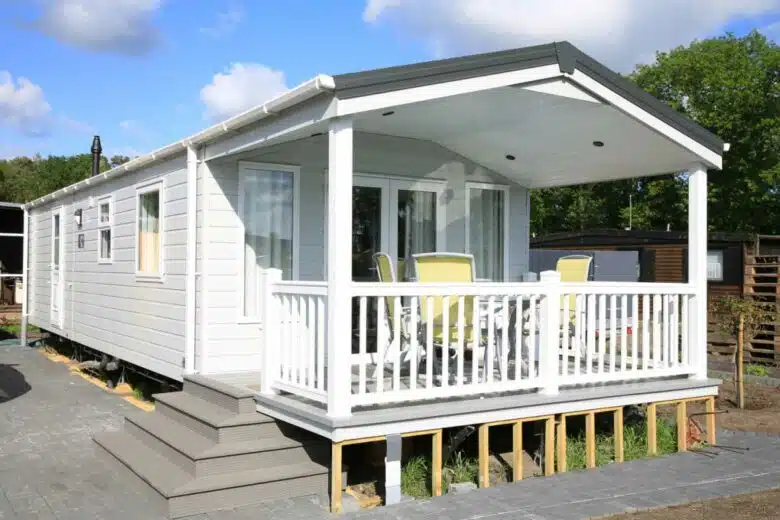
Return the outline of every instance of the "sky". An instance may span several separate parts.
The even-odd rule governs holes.
[[[268,0],[0,0],[0,159],[19,155],[88,153],[93,134],[101,135],[105,155],[140,155],[173,142],[271,98],[320,73],[335,74],[568,39],[596,59],[621,72],[631,71],[636,64],[651,62],[656,52],[729,31],[741,35],[757,28],[775,40],[780,39],[780,0],[287,0],[283,2]]]

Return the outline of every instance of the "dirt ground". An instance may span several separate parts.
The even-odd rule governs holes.
[[[735,391],[733,381],[725,381],[720,388],[715,409],[727,411],[718,415],[718,425],[724,429],[754,432],[771,433],[780,435],[780,388],[753,384],[745,384],[745,409],[737,409]]]
[[[742,495],[726,498],[694,503],[668,508],[629,514],[624,514],[608,517],[612,520],[709,520],[718,519],[741,520],[776,520],[780,514],[780,490],[771,490],[773,491]]]

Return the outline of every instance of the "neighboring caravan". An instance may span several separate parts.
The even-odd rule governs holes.
[[[341,445],[367,439],[387,439],[387,502],[400,498],[400,436],[427,432],[441,445],[441,428],[545,418],[550,437],[557,416],[652,402],[706,399],[711,405],[719,382],[707,379],[707,170],[721,168],[724,142],[570,45],[561,43],[336,76],[320,75],[270,101],[183,140],[29,203],[29,320],[35,325],[136,365],[184,382],[184,392],[160,396],[155,413],[129,417],[126,430],[97,438],[98,442],[167,498],[174,516],[328,488],[336,510],[341,490]],[[538,282],[529,283],[529,190],[686,170],[689,177],[689,278],[686,283],[562,282],[556,272],[541,272]],[[377,282],[371,259],[376,252],[388,253],[401,273],[413,272],[414,254],[428,252],[471,254],[474,268],[463,283]],[[331,460],[315,462],[317,452],[281,422],[309,431],[332,444],[323,451]],[[627,329],[621,310],[630,309],[637,325]],[[552,439],[548,436],[546,472],[552,472]]]

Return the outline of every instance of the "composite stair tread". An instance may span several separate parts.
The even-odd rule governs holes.
[[[154,395],[155,400],[203,422],[215,428],[269,423],[275,420],[258,412],[254,412],[238,414],[185,392],[171,392]]]

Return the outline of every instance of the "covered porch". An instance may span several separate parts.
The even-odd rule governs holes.
[[[252,131],[212,152],[214,161],[245,160],[259,169],[299,172],[304,156],[324,171],[322,276],[302,276],[299,265],[287,258],[307,253],[293,246],[307,224],[291,216],[289,253],[281,245],[280,265],[265,264],[252,281],[262,333],[258,398],[264,412],[289,420],[300,405],[332,421],[430,402],[471,402],[477,412],[483,399],[528,396],[567,397],[568,402],[587,401],[595,386],[608,386],[610,396],[636,396],[636,389],[648,384],[648,395],[662,391],[691,391],[689,378],[697,390],[706,385],[706,241],[707,169],[720,167],[723,142],[588,58],[576,53],[563,60],[558,50],[557,64],[538,56],[487,55],[464,62],[446,61],[335,77],[335,97],[269,123],[268,132]],[[566,282],[553,270],[526,277],[530,214],[528,190],[673,172],[687,172],[689,187],[689,283],[681,284]],[[414,278],[414,255],[427,252],[469,254],[474,258],[474,279],[430,282]],[[407,157],[424,155],[425,146],[435,147],[471,167],[455,181],[443,173],[448,165],[431,155],[431,174],[423,179],[406,176]],[[371,257],[378,252],[388,253],[399,275],[395,281],[378,281]],[[360,143],[381,142],[381,147],[361,149]]]

